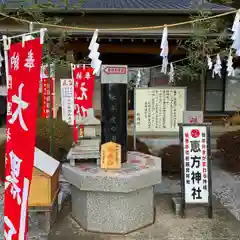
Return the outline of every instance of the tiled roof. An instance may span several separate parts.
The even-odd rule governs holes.
[[[100,13],[103,10],[137,10],[141,11],[152,10],[182,10],[187,11],[198,10],[200,6],[202,6],[204,9],[208,9],[214,11],[228,11],[232,9],[232,8],[226,6],[210,3],[206,1],[201,5],[199,4],[202,0],[69,0],[68,9],[78,9],[82,8],[85,10],[99,10]],[[47,4],[50,2],[47,0],[5,0],[6,4],[7,4],[7,8],[14,9],[20,8],[22,6],[29,7],[37,2],[41,4]],[[60,7],[58,8],[63,10],[66,6],[65,1],[61,0],[52,0],[52,3]]]

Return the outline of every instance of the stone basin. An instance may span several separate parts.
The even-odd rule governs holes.
[[[118,171],[106,171],[95,165],[91,164],[79,164],[74,167],[69,164],[64,164],[62,168],[64,178],[71,184],[72,204],[72,216],[85,230],[93,232],[125,234],[154,223],[154,185],[161,183],[162,176],[161,165],[161,159],[157,157],[144,154],[137,152],[128,152],[128,159],[126,163],[122,164],[122,169]]]

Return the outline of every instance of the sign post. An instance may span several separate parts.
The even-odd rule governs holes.
[[[101,73],[101,116],[102,128],[101,140],[102,144],[112,142],[119,144],[121,147],[121,163],[126,162],[127,158],[127,95],[128,69],[126,65],[103,65]]]
[[[186,124],[182,123],[184,124],[179,124],[179,131],[181,150],[181,216],[184,217],[185,215],[185,208],[186,204],[195,204],[208,205],[208,217],[212,219],[212,190],[211,167],[211,162],[210,157],[211,153],[210,134],[210,123],[196,124]]]
[[[156,132],[177,132],[179,128],[178,127],[178,123],[183,123],[183,112],[186,108],[186,87],[164,87],[158,88],[153,87],[153,88],[135,88],[134,105],[134,128],[133,132],[134,138],[134,147],[136,151],[136,137],[137,133]]]
[[[113,142],[109,142],[104,144],[101,146],[101,168],[107,170],[117,170],[121,169],[121,145]]]
[[[73,126],[74,122],[74,84],[73,79],[61,79],[61,98],[62,116],[62,120]]]

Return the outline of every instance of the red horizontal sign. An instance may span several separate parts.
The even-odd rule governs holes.
[[[106,67],[104,70],[105,73],[108,74],[126,74],[127,72],[127,68],[125,67]]]

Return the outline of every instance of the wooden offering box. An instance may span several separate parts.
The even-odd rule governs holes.
[[[30,207],[37,206],[41,206],[45,207],[47,206],[51,206],[58,193],[59,189],[59,180],[60,164],[59,162],[40,150],[36,148],[35,149],[35,154],[33,174],[30,190],[29,199],[29,205]]]

